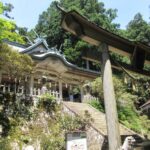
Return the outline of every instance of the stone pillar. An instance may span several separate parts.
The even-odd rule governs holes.
[[[108,49],[108,45],[104,43],[102,43],[99,47],[102,52],[102,77],[103,83],[104,99],[106,115],[107,129],[108,133],[109,149],[110,150],[118,150],[120,148],[121,144],[119,129],[118,117],[117,112],[115,96],[113,84],[112,75],[111,65],[109,55]]]
[[[29,90],[30,88],[30,95],[33,95],[34,83],[34,76],[32,74],[30,77]]]
[[[62,82],[63,81],[59,80],[59,101],[61,102],[63,100],[62,89]]]

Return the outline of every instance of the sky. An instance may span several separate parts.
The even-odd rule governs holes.
[[[53,0],[0,0],[5,3],[9,3],[13,4],[14,8],[10,15],[13,17],[17,25],[23,27],[27,27],[28,29],[32,29],[37,24],[39,15],[48,8],[48,7],[52,1]],[[119,11],[117,13],[118,17],[113,21],[120,24],[122,29],[126,29],[125,28],[129,21],[133,19],[134,15],[138,12],[140,12],[143,16],[143,17],[146,21],[150,22],[150,18],[149,20],[150,14],[150,7],[149,9],[150,4],[150,0],[99,0],[105,3],[105,8],[115,8]]]

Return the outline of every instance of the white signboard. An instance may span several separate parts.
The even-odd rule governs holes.
[[[86,133],[84,132],[75,132],[71,133],[68,133],[67,136],[67,150],[87,150],[87,144]]]

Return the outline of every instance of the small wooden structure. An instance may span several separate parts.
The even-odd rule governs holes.
[[[125,68],[136,72],[141,74],[150,75],[150,72],[143,70],[145,62],[150,64],[150,47],[141,43],[132,42],[119,36],[112,33],[98,26],[84,17],[74,10],[69,12],[65,12],[64,10],[59,7],[58,7],[62,12],[62,19],[61,24],[64,29],[70,32],[76,36],[89,43],[93,45],[95,45],[100,49],[102,54],[102,58],[98,58],[102,63],[102,72],[103,82],[104,98],[106,114],[107,127],[109,144],[109,150],[116,150],[120,149],[121,144],[120,141],[120,137],[118,119],[117,114],[116,103],[113,85],[112,78],[111,64],[109,56],[109,51],[120,54],[121,55],[130,57],[131,61],[131,65],[129,66],[124,66]],[[95,55],[89,55],[89,59],[95,59]]]

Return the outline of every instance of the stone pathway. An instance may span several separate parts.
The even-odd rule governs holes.
[[[64,106],[65,106],[72,112],[80,116],[84,116],[86,110],[87,111],[88,111],[91,116],[91,118],[94,120],[91,124],[91,126],[97,130],[102,134],[105,136],[106,134],[107,136],[107,128],[106,123],[105,114],[97,110],[88,104],[84,103],[67,102],[63,102]],[[122,125],[123,124],[118,125],[120,126],[120,134],[123,135],[127,136],[130,135],[134,135],[138,134],[136,133]]]

